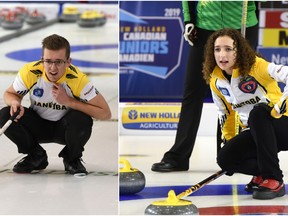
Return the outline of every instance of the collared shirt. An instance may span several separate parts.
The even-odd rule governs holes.
[[[29,63],[25,64],[19,71],[13,83],[13,87],[18,94],[25,95],[29,92],[30,99],[31,103],[31,108],[39,114],[42,118],[53,121],[56,121],[62,118],[68,111],[69,107],[60,104],[54,99],[52,94],[53,84],[47,78],[45,74],[43,64],[39,61]],[[64,74],[56,83],[59,84],[64,88],[69,97],[72,97],[82,102],[86,102],[97,96],[98,92],[97,90],[85,74],[81,72],[78,68],[71,64],[66,70]]]
[[[237,128],[235,127],[237,121],[239,121],[241,127],[249,127],[248,123],[249,113],[257,103],[263,102],[271,106],[278,107],[287,99],[288,93],[287,87],[285,88],[283,94],[277,82],[282,82],[288,85],[288,67],[286,66],[270,63],[261,58],[256,57],[256,62],[251,68],[249,75],[245,79],[241,76],[238,69],[233,70],[230,82],[224,75],[222,70],[217,65],[211,75],[210,85],[212,93],[212,98],[218,109],[218,114],[222,129],[223,136],[228,140],[235,136]],[[288,116],[287,110],[284,115]]]

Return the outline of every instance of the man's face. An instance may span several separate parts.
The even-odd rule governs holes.
[[[52,82],[56,82],[62,77],[65,72],[66,68],[70,65],[71,61],[70,57],[67,61],[66,56],[66,50],[65,48],[58,50],[51,50],[44,48],[43,52],[42,61],[43,64],[45,69],[45,73],[48,80]]]

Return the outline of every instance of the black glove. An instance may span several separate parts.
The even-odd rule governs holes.
[[[225,173],[225,175],[230,176],[234,175],[234,172],[228,171]]]

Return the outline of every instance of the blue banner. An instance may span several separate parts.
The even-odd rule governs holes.
[[[119,31],[120,49],[119,59],[120,73],[120,82],[119,86],[120,96],[120,102],[128,102],[143,101],[148,102],[179,101],[182,97],[187,55],[187,49],[189,45],[184,41],[183,34],[184,27],[181,1],[171,2],[138,2],[120,1],[120,27]]]
[[[258,52],[259,52],[264,56],[267,61],[272,62],[276,64],[288,65],[288,49],[286,48],[281,48],[277,47],[273,48],[268,48],[258,47]]]

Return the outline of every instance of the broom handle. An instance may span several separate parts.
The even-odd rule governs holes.
[[[14,115],[9,118],[9,119],[3,126],[0,130],[0,137],[12,123],[18,115],[20,112],[20,108],[18,108],[18,110],[13,114]]]
[[[198,190],[212,181],[218,178],[226,173],[226,171],[222,170],[219,171],[212,175],[195,185],[191,187],[190,188],[183,192],[178,195],[177,196],[178,199],[181,199],[188,196]]]
[[[245,38],[246,32],[246,28],[247,16],[248,0],[243,0],[242,15],[241,31],[242,36]]]

